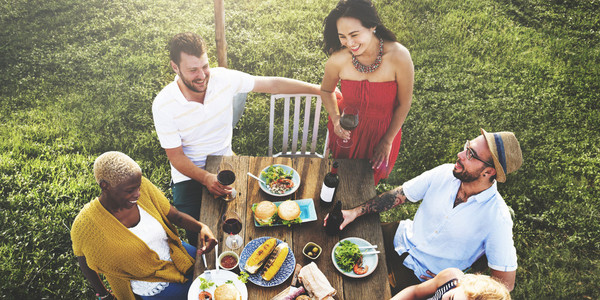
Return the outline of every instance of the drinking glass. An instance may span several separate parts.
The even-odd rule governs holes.
[[[243,239],[239,234],[242,228],[242,224],[241,219],[235,211],[229,210],[222,217],[222,227],[224,232],[228,234],[225,242],[226,246],[232,249],[237,249],[241,247],[243,243]]]
[[[234,183],[236,178],[235,174],[233,171],[233,167],[230,163],[222,162],[220,166],[218,171],[217,178],[218,182],[223,185],[228,186]],[[230,201],[236,198],[237,192],[232,186],[231,189],[231,193],[221,197],[226,201]]]
[[[350,131],[354,129],[358,126],[359,120],[359,111],[356,107],[348,106],[343,109],[343,111],[340,120],[340,124],[343,129]],[[348,139],[340,139],[338,138],[336,143],[340,147],[345,148],[349,148],[353,146],[353,142],[350,138]]]

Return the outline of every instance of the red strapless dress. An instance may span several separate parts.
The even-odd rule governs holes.
[[[338,105],[340,114],[347,105],[359,108],[359,124],[357,128],[351,131],[351,140],[355,143],[348,149],[344,149],[339,147],[336,142],[338,136],[333,133],[333,125],[329,118],[328,127],[330,134],[329,147],[334,158],[347,158],[368,159],[372,158],[374,149],[390,126],[394,110],[396,106],[397,86],[396,81],[382,82],[357,81],[341,80],[341,91],[344,99],[338,100]],[[379,168],[374,170],[374,180],[376,185],[381,178],[387,178],[392,170],[397,158],[401,142],[401,129],[394,139],[391,150],[388,165],[382,164]]]

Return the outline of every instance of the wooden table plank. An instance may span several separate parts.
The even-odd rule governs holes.
[[[345,299],[390,299],[391,293],[388,282],[382,231],[381,230],[379,215],[375,214],[371,214],[359,218],[349,225],[341,234],[341,239],[348,237],[359,237],[368,241],[372,244],[377,245],[380,252],[378,255],[378,265],[376,269],[369,277],[361,279],[348,278],[344,278],[344,293]],[[340,188],[335,198],[341,199],[343,204],[343,209],[348,209],[359,205],[376,196],[376,192],[374,188],[364,188],[368,186],[374,186],[373,174],[370,168],[370,164],[365,160],[341,160],[340,166],[338,172],[340,175]]]
[[[295,244],[294,251],[297,261],[303,266],[308,264],[313,261],[303,255],[302,251],[307,242],[313,242],[322,247],[322,254],[314,261],[322,272],[324,273],[331,284],[337,291],[336,299],[343,299],[343,279],[341,274],[337,271],[333,265],[331,257],[331,250],[340,239],[336,236],[329,236],[325,234],[323,223],[324,218],[332,207],[326,208],[320,207],[319,198],[324,175],[331,170],[332,161],[321,159],[310,159],[298,158],[294,160],[294,167],[306,174],[310,174],[306,179],[301,191],[302,193],[302,198],[312,198],[315,204],[318,220],[313,222],[303,224],[294,228],[294,240]]]
[[[247,184],[248,177],[246,174],[248,171],[249,157],[242,156],[214,157],[210,156],[207,160],[206,170],[216,174],[222,162],[227,162],[231,164],[236,175],[236,180],[232,185],[238,192],[236,199],[229,202],[216,198],[205,189],[203,190],[202,203],[200,215],[200,221],[209,227],[217,239],[219,244],[219,253],[228,250],[232,250],[239,254],[243,248],[243,244],[238,250],[229,249],[225,244],[225,238],[228,236],[223,232],[221,224],[221,216],[229,209],[234,210],[240,217],[243,223],[246,214]],[[207,263],[209,269],[216,269],[216,263],[214,251],[206,255]],[[195,278],[204,271],[204,266],[201,260],[201,257],[197,257],[195,264]],[[243,226],[240,235],[244,238],[246,226]]]
[[[292,250],[294,246],[292,238],[292,232],[287,226],[263,227],[256,227],[254,224],[254,218],[251,208],[253,203],[258,203],[264,200],[275,201],[283,201],[291,198],[295,200],[295,194],[287,197],[277,197],[266,194],[260,188],[258,181],[250,179],[248,186],[248,193],[245,225],[246,229],[245,244],[254,239],[265,236],[274,237],[288,243]],[[259,176],[261,171],[265,168],[273,164],[293,165],[290,158],[280,157],[275,158],[269,157],[258,157],[251,159],[249,169],[252,174]],[[252,299],[270,299],[278,293],[276,288],[264,288],[250,283],[247,284],[248,292]],[[291,278],[280,285],[282,286],[289,286]],[[299,256],[295,255],[296,259]]]

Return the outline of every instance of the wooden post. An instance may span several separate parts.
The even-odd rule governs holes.
[[[225,37],[225,23],[224,4],[224,0],[214,0],[215,27],[215,37],[217,50],[218,66],[227,68],[227,45]]]

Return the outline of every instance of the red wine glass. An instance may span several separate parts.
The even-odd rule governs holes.
[[[228,186],[234,183],[236,178],[235,174],[233,170],[233,166],[230,163],[224,162],[220,165],[217,177],[218,182],[223,185]],[[222,197],[225,201],[230,201],[236,198],[237,192],[232,186],[231,189],[231,193],[227,194]]]
[[[236,249],[240,248],[243,244],[243,240],[239,233],[242,229],[242,224],[241,219],[237,213],[233,211],[227,211],[222,217],[222,227],[224,232],[228,234],[225,242],[226,246],[232,249]]]
[[[354,129],[358,126],[359,122],[359,111],[356,107],[348,106],[343,109],[342,114],[340,118],[340,126],[344,129],[350,131]],[[350,138],[346,139],[340,139],[338,138],[336,143],[339,147],[344,148],[351,148],[354,143]]]

